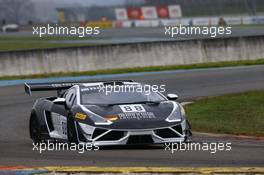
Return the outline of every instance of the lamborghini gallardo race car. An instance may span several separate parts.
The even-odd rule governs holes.
[[[37,99],[31,111],[29,126],[30,136],[34,143],[39,143],[46,140],[65,141],[71,143],[90,143],[97,146],[114,145],[145,144],[152,144],[170,142],[185,142],[191,134],[189,123],[185,117],[185,113],[183,108],[176,100],[178,95],[170,94],[166,97],[161,92],[151,92],[147,94],[144,92],[113,92],[106,94],[101,87],[118,85],[141,86],[142,84],[128,80],[115,80],[111,81],[77,83],[79,82],[56,83],[25,84],[25,90],[27,94],[31,95],[32,91],[58,91],[56,96],[41,98]]]

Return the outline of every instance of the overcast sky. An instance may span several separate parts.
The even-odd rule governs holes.
[[[115,5],[122,4],[126,2],[126,0],[53,0],[54,3],[61,4],[75,4],[88,5],[86,6],[93,5]],[[41,2],[50,1],[48,0],[32,0],[34,3],[34,1],[37,2]]]
[[[103,5],[108,4],[106,5],[118,4],[123,3],[126,1],[124,0],[74,0],[75,4],[77,2],[84,4],[90,4]],[[64,1],[73,2],[73,0],[61,0],[59,1]]]
[[[37,13],[33,15],[36,17],[36,18],[44,22],[49,21],[56,21],[57,19],[57,13],[56,8],[63,7],[81,7],[97,5],[100,6],[106,5],[104,6],[115,5],[121,5],[126,3],[124,2],[142,2],[142,0],[29,0],[32,1],[35,5],[35,9]]]

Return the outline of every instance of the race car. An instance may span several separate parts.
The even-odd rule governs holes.
[[[139,91],[114,91],[109,93],[105,93],[104,88],[115,88],[116,85],[134,87],[145,86],[143,84],[129,80],[110,80],[108,81],[71,82],[57,83],[25,84],[25,92],[30,95],[35,91],[57,91],[57,95],[50,97],[41,98],[37,99],[31,111],[29,125],[30,136],[34,143],[38,143],[49,140],[60,141],[65,141],[71,143],[90,143],[97,146],[118,145],[143,144],[154,144],[170,142],[185,142],[191,136],[190,125],[185,116],[185,112],[182,106],[175,100],[179,97],[174,94],[168,94],[166,98],[160,91],[156,92],[152,91],[148,93]]]

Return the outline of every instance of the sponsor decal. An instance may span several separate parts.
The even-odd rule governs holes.
[[[91,91],[96,90],[100,90],[100,86],[91,86],[93,87],[89,87],[83,88],[82,87],[81,92]]]
[[[57,84],[51,84],[51,87],[58,88],[64,87],[77,85],[79,83],[59,83]]]
[[[139,120],[152,119],[156,119],[156,117],[153,112],[134,112],[132,113],[122,113],[118,114],[120,120]]]
[[[79,113],[76,113],[75,116],[76,119],[85,120],[87,117],[87,115]]]

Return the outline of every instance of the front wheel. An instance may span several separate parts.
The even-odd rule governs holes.
[[[41,135],[40,127],[38,119],[35,115],[32,115],[30,118],[30,136],[34,143],[41,143],[42,140]]]
[[[74,143],[78,144],[79,143],[76,129],[75,122],[72,116],[73,115],[69,115],[67,118],[67,130],[68,142],[70,143]]]

